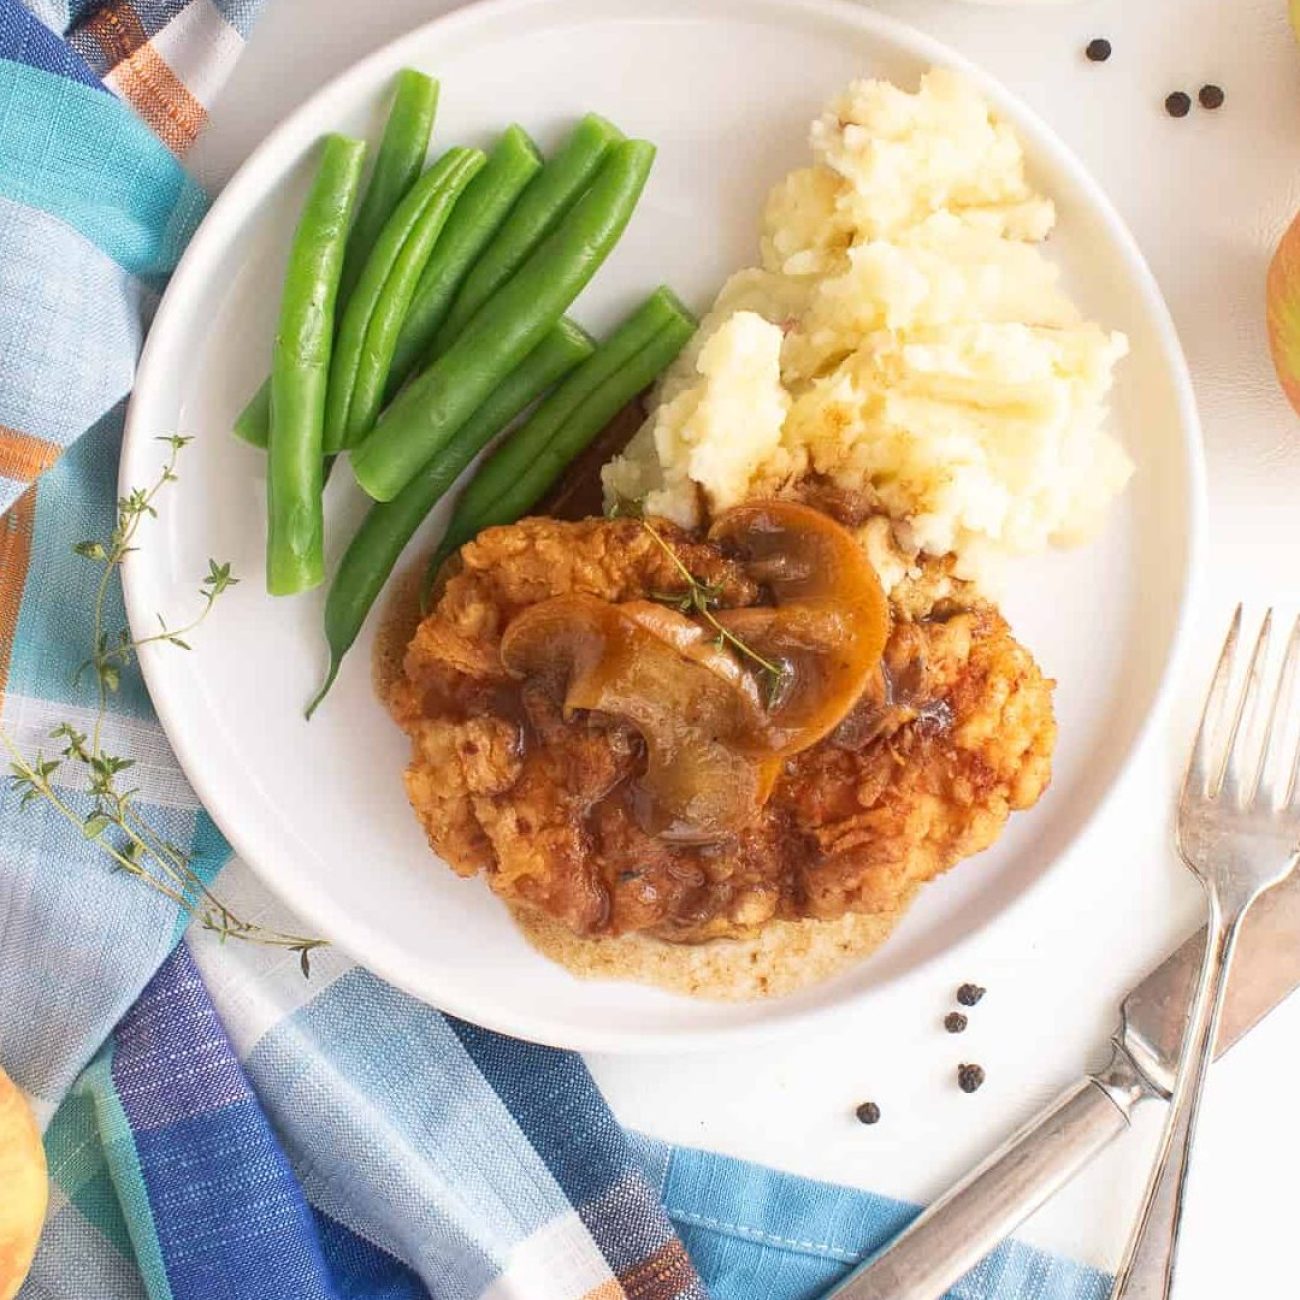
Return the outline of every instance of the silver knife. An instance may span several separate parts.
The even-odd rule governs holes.
[[[822,1300],[937,1300],[1130,1124],[1133,1110],[1144,1101],[1169,1097],[1193,985],[1204,952],[1204,929],[1189,939],[1125,997],[1110,1063],[1063,1094],[916,1219],[910,1227],[831,1290]],[[1293,877],[1265,895],[1247,921],[1231,979],[1227,1005],[1215,1053],[1221,1056],[1300,984],[1300,878]]]

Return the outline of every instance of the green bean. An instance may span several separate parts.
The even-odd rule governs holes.
[[[565,468],[609,422],[625,406],[653,382],[689,341],[695,329],[695,321],[683,320],[667,325],[618,373],[610,377],[586,398],[567,420],[522,477],[491,507],[485,526],[500,522],[512,522],[523,515],[550,490]]]
[[[457,199],[486,160],[477,149],[452,148],[420,178],[401,201],[378,236],[342,317],[332,356],[324,431],[324,450],[329,455],[347,448],[371,427],[379,411],[397,332],[422,270]]]
[[[336,299],[347,234],[366,152],[365,142],[331,134],[324,139],[316,175],[296,229],[285,278],[273,355],[268,480],[267,590],[272,595],[291,594],[312,587],[323,579],[322,433]]]
[[[509,281],[479,311],[451,348],[399,394],[351,457],[353,471],[362,488],[376,500],[389,500],[445,445],[492,389],[537,345],[590,280],[624,232],[653,163],[654,147],[645,141],[626,141],[615,144],[590,189]]]
[[[696,320],[666,287],[661,287],[599,346],[594,354],[547,397],[527,420],[485,462],[459,498],[443,538],[427,568],[422,589],[422,603],[426,603],[436,575],[446,558],[488,525],[514,522],[543,497],[566,467],[630,400],[651,383],[681,350],[696,328]]]
[[[546,164],[520,197],[500,231],[472,269],[458,293],[446,319],[435,338],[428,360],[432,360],[447,350],[481,305],[521,266],[535,247],[556,227],[589,186],[612,145],[624,139],[617,127],[595,114],[588,114],[578,123],[560,150]]]
[[[539,151],[522,127],[510,125],[488,154],[487,163],[458,200],[420,278],[400,330],[393,355],[385,398],[390,400],[426,352],[467,275],[508,216],[517,199],[543,165]]]
[[[419,525],[478,452],[532,402],[594,351],[594,344],[583,329],[563,318],[530,355],[499,385],[440,455],[434,457],[393,501],[374,504],[349,545],[332,580],[325,607],[325,631],[331,659],[326,680],[307,710],[309,718],[332,685],[341,663],[402,552]]]
[[[396,87],[371,176],[357,213],[347,248],[339,292],[341,301],[348,301],[361,276],[373,246],[391,216],[423,169],[438,105],[439,82],[413,69],[405,68],[396,77]]]
[[[268,375],[235,420],[233,430],[236,435],[251,445],[266,450],[270,425],[271,381]]]
[[[559,387],[520,430],[502,445],[469,485],[458,503],[458,516],[463,510],[472,515],[485,508],[528,471],[535,458],[592,392],[618,373],[669,324],[680,323],[687,329],[694,329],[695,320],[668,286],[660,286],[600,344],[594,355]]]
[[[421,170],[427,150],[438,99],[438,83],[413,69],[404,69],[397,78],[397,86],[372,174],[349,235],[337,299],[339,309],[346,305],[353,284],[367,258],[377,234]],[[251,444],[266,449],[269,434],[270,404],[270,380],[269,376],[245,405],[235,422],[234,433]]]

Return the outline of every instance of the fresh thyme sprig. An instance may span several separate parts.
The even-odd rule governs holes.
[[[106,629],[106,609],[111,583],[126,556],[136,549],[133,542],[142,519],[156,516],[155,500],[163,487],[176,480],[176,459],[191,439],[177,435],[160,439],[171,447],[168,460],[151,488],[134,490],[118,500],[114,528],[107,539],[83,541],[73,547],[76,554],[102,567],[92,610],[92,654],[77,670],[74,683],[90,670],[96,678],[97,708],[89,735],[63,721],[48,734],[61,743],[57,758],[39,751],[30,761],[1,727],[0,739],[10,756],[10,785],[19,792],[20,810],[41,799],[109,856],[114,868],[132,875],[198,919],[204,929],[219,935],[297,952],[304,977],[310,973],[309,955],[326,941],[276,931],[241,919],[216,897],[192,866],[190,854],[153,828],[139,811],[136,788],[123,789],[122,775],[135,765],[135,760],[106,752],[101,741],[109,696],[119,690],[122,670],[134,660],[141,646],[161,642],[189,650],[188,636],[204,621],[221,595],[237,582],[228,565],[209,560],[209,572],[199,585],[201,604],[198,614],[182,627],[172,628],[159,616],[159,631],[135,640],[126,627],[111,636]],[[90,798],[90,810],[82,815],[56,788],[55,777],[62,770],[75,772]]]
[[[627,518],[643,519],[645,511],[645,498],[627,498],[619,496],[612,499],[605,509],[605,516],[612,520]]]
[[[719,649],[730,646],[743,658],[752,662],[758,669],[763,682],[765,698],[770,709],[781,695],[788,671],[784,665],[765,658],[746,642],[723,625],[714,612],[724,592],[721,584],[705,582],[695,576],[674,549],[650,523],[643,519],[640,524],[669,558],[687,585],[686,591],[651,593],[652,599],[677,609],[684,614],[695,614],[708,623],[715,633],[715,644]]]

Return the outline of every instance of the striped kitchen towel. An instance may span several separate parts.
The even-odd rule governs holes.
[[[812,1297],[913,1213],[909,1206],[624,1134],[577,1056],[501,1038],[421,1005],[329,949],[314,953],[308,980],[291,951],[222,941],[115,865],[82,825],[92,805],[77,762],[58,753],[97,725],[96,689],[76,669],[87,654],[100,564],[74,547],[112,532],[123,408],[143,335],[161,290],[207,202],[180,164],[253,16],[255,0],[0,1],[0,738],[27,772],[43,752],[45,789],[24,804],[22,782],[0,793],[0,1062],[32,1100],[44,1128],[52,1186],[47,1228],[22,1300],[238,1300],[333,1297],[529,1300],[752,1300]],[[146,822],[248,921],[284,930],[294,923],[235,860],[180,773],[133,666],[126,665],[101,722],[102,749],[131,757],[136,806]],[[960,1287],[963,1300],[1099,1300],[1101,1275],[1020,1247],[1007,1247]],[[106,586],[106,626],[124,626],[119,593]]]

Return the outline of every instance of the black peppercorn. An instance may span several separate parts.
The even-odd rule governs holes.
[[[1086,57],[1093,62],[1106,62],[1112,54],[1112,46],[1110,41],[1104,38],[1097,38],[1090,41],[1085,50]]]
[[[856,1118],[864,1125],[875,1125],[882,1115],[879,1107],[875,1102],[864,1102],[857,1107],[855,1111]]]
[[[1165,107],[1168,114],[1175,118],[1182,118],[1187,116],[1191,108],[1191,99],[1185,92],[1179,91],[1170,94],[1165,101]]]
[[[968,1024],[967,1016],[959,1012],[951,1012],[945,1018],[943,1024],[947,1031],[954,1034],[964,1032]]]
[[[1199,91],[1198,98],[1202,107],[1208,110],[1215,110],[1221,107],[1225,100],[1225,93],[1220,86],[1211,83],[1203,86]]]
[[[958,1085],[964,1093],[973,1093],[981,1087],[985,1080],[985,1072],[982,1067],[976,1064],[962,1064],[958,1066],[957,1077]]]
[[[959,1004],[966,1007],[973,1007],[985,996],[986,989],[973,983],[964,983],[958,988],[956,997]]]

